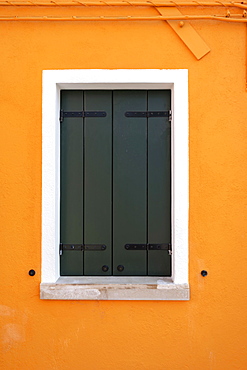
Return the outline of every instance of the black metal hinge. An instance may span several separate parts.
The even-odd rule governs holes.
[[[60,255],[62,255],[63,251],[101,251],[105,251],[107,247],[105,246],[107,245],[97,244],[62,244],[61,242],[60,247]]]
[[[82,118],[99,117],[106,117],[107,115],[108,114],[104,111],[66,111],[66,112],[62,110],[60,112],[60,122],[62,123],[65,117],[66,118]]]
[[[141,111],[143,112],[132,111],[126,112],[125,115],[128,118],[154,118],[165,117],[169,118],[169,121],[173,120],[172,119],[172,111],[170,110],[168,111]]]
[[[155,250],[167,250],[169,255],[173,254],[172,253],[172,247],[171,243],[167,243],[155,244],[151,243],[153,244],[126,244],[125,247],[126,250],[131,250],[129,251],[138,250],[150,250],[148,251]]]

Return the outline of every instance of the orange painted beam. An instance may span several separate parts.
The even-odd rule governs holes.
[[[6,15],[0,15],[0,21],[167,21],[172,27],[179,36],[184,42],[199,59],[206,54],[203,52],[208,52],[211,50],[209,48],[196,32],[191,25],[187,24],[186,32],[181,32],[177,27],[183,28],[185,24],[183,21],[194,20],[213,20],[227,22],[243,23],[247,23],[247,18],[227,18],[223,16],[199,15],[163,16],[142,16],[122,15],[104,16],[106,15],[96,16],[91,16],[73,15],[69,16],[51,15],[30,15],[26,16]],[[201,56],[199,55],[204,54]]]
[[[210,2],[190,1],[185,2],[177,1],[129,1],[124,0],[122,1],[107,0],[105,1],[101,0],[97,1],[84,0],[82,1],[78,0],[64,1],[33,1],[29,0],[25,1],[12,1],[7,0],[3,1],[0,1],[0,6],[137,6],[160,7],[197,7],[237,7],[247,9],[247,2],[235,2],[213,1]]]

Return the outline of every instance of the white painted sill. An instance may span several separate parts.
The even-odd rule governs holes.
[[[82,278],[74,276],[76,277],[61,277],[54,283],[41,283],[40,288],[40,298],[50,300],[177,300],[181,301],[190,299],[190,290],[188,284],[177,284],[173,283],[171,278],[143,277],[104,277],[104,279],[97,277],[84,277]]]

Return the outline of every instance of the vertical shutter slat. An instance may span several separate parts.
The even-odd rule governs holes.
[[[139,118],[125,118],[125,112],[135,110],[145,111],[147,107],[147,91],[114,91],[113,107],[114,107],[113,123],[114,127],[113,156],[113,247],[114,275],[145,275],[147,271],[146,260],[147,251],[129,252],[123,246],[128,243],[146,243],[146,179],[147,173],[146,158],[147,142],[146,137],[147,131],[147,119]],[[119,272],[117,268],[120,265],[124,266],[123,272]]]
[[[167,118],[157,118],[148,118],[148,243],[152,244],[167,243],[171,243],[171,124]],[[171,272],[171,257],[167,251],[148,251],[148,275],[165,276],[170,276]],[[171,109],[171,103],[170,90],[150,90],[148,93],[148,111],[165,111]]]
[[[112,91],[105,91],[101,90],[95,91],[89,90],[84,92],[84,109],[87,111],[106,111],[106,117],[96,117],[84,118],[84,151],[85,159],[84,202],[85,206],[84,213],[84,244],[102,244],[106,245],[106,250],[102,251],[89,251],[84,253],[84,275],[111,275],[112,271],[111,267],[112,245],[111,241],[112,229],[111,231],[112,223],[112,165]],[[102,266],[108,266],[109,270],[103,273]]]
[[[83,118],[65,118],[61,124],[60,145],[61,154],[60,177],[61,178],[60,185],[61,208],[60,211],[60,241],[65,244],[70,243],[79,244],[83,244],[83,165]],[[83,252],[75,251],[76,252],[64,251],[61,257],[61,275],[83,275]],[[61,108],[66,111],[77,111],[83,110],[83,91],[61,91]]]

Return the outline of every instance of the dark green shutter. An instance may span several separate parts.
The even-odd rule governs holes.
[[[125,244],[171,243],[171,131],[168,117],[126,117],[125,113],[129,111],[169,111],[171,105],[170,90],[157,90],[75,91],[66,91],[61,92],[61,109],[65,111],[106,111],[106,117],[64,118],[61,125],[61,244],[105,245],[107,249],[100,251],[63,250],[61,257],[61,275],[136,275],[171,276],[171,257],[167,250],[152,251],[148,250],[125,250]]]
[[[156,118],[148,118],[148,243],[152,244],[167,243],[171,243],[171,124],[167,118]],[[148,275],[171,275],[171,257],[166,250],[148,251]],[[155,91],[150,90],[148,94],[148,111],[165,111],[170,110],[171,105],[170,98],[170,90],[163,91],[161,90]]]
[[[60,181],[61,196],[60,209],[60,233],[61,243],[81,244],[83,240],[83,208],[84,210],[83,198],[83,118],[66,118],[61,125],[60,134],[61,132],[61,143],[60,148],[61,152]],[[63,251],[61,258],[61,275],[83,275],[83,253],[68,251]],[[79,111],[83,110],[83,93],[80,91],[64,91],[61,95],[61,107],[66,111]]]
[[[125,244],[132,243],[146,243],[147,229],[146,221],[147,215],[147,160],[146,156],[147,150],[147,118],[129,118],[125,117],[125,111],[145,111],[147,106],[147,91],[125,91],[115,91],[114,94],[113,119],[114,117],[113,126],[114,137],[113,146],[113,241],[114,249],[113,251],[114,275],[147,275],[147,251],[129,251],[124,248]],[[120,273],[117,266],[124,266],[124,270]]]
[[[102,244],[107,246],[106,250],[102,251],[88,251],[84,252],[84,275],[108,275],[112,273],[111,268],[112,247],[111,243],[112,203],[111,205],[112,189],[112,91],[84,91],[84,109],[87,111],[106,111],[107,117],[87,118],[84,119],[84,151],[85,155],[84,186],[84,244]],[[108,266],[108,272],[102,272],[102,266]]]

